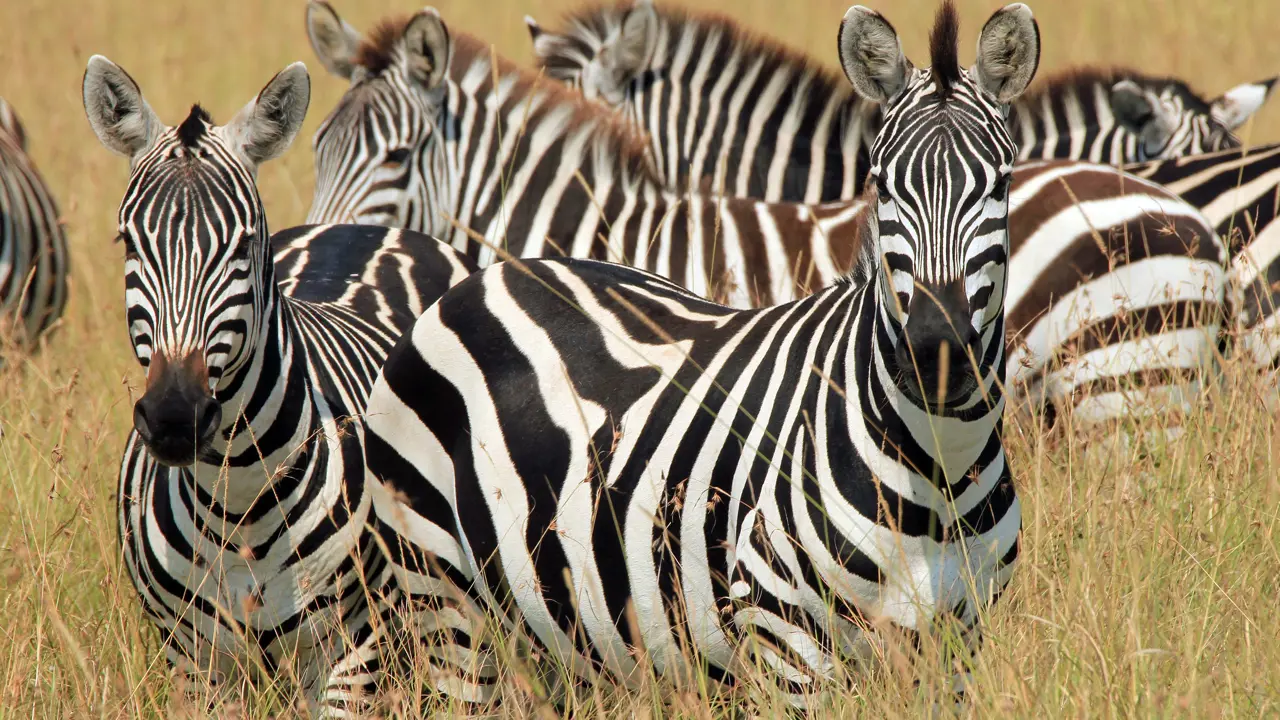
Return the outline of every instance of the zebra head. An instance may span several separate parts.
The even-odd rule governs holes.
[[[91,57],[83,81],[83,101],[91,126],[105,147],[130,159],[131,177],[118,213],[119,240],[125,247],[126,305],[130,336],[138,361],[147,370],[146,392],[134,407],[135,428],[155,458],[169,465],[188,465],[206,454],[224,418],[217,394],[236,382],[237,371],[248,364],[261,341],[276,295],[265,214],[255,184],[257,167],[285,151],[301,126],[309,102],[310,80],[304,65],[298,62],[281,71],[226,126],[215,126],[204,110],[196,105],[178,127],[166,127],[148,105],[135,81],[122,69],[102,56]]]
[[[1178,80],[1152,81],[1139,77],[1118,80],[1111,88],[1109,101],[1117,123],[1136,137],[1137,160],[1141,161],[1173,158],[1241,147],[1241,142],[1234,134],[1266,101],[1278,78],[1238,85],[1213,101],[1206,101]]]
[[[1008,249],[1008,190],[1017,148],[1005,124],[1009,103],[1025,90],[1039,65],[1039,29],[1027,5],[1013,3],[996,12],[981,30],[976,63],[967,73],[959,67],[956,45],[958,22],[954,7],[948,1],[939,12],[931,37],[931,68],[915,68],[905,57],[895,30],[880,14],[859,5],[848,10],[839,31],[839,52],[844,71],[859,95],[883,106],[884,123],[871,149],[870,183],[879,194],[869,222],[861,273],[878,273],[882,314],[891,333],[900,387],[909,398],[929,405],[936,396],[944,408],[967,402],[981,379],[1003,372],[1003,308]]]
[[[447,207],[447,189],[436,184],[448,175],[444,170],[447,159],[438,120],[447,99],[446,75],[451,55],[451,40],[444,24],[434,8],[421,10],[406,22],[388,22],[374,29],[366,42],[324,0],[310,0],[307,11],[307,27],[312,46],[323,66],[352,85],[317,131],[314,141],[317,184],[307,223],[348,222],[428,229],[429,233],[444,237],[450,230],[447,218],[431,209]]]
[[[525,20],[533,41],[535,53],[548,76],[577,89],[587,98],[601,101],[616,109],[624,105],[628,88],[634,80],[650,69],[658,42],[659,19],[652,0],[638,0],[632,7],[624,11],[595,14],[596,26],[589,26],[584,18],[575,18],[569,32],[562,34],[544,31],[532,17],[526,15]]]

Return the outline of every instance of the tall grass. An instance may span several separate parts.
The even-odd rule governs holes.
[[[11,0],[0,4],[0,89],[26,121],[32,154],[60,200],[74,255],[71,307],[60,328],[41,352],[0,372],[0,475],[8,499],[0,504],[0,717],[168,717],[182,708],[150,627],[116,558],[115,476],[141,377],[129,347],[123,316],[121,249],[110,242],[128,168],[96,142],[81,111],[80,79],[89,54],[104,53],[131,72],[161,117],[175,123],[197,99],[224,122],[285,64],[303,58],[314,73],[311,112],[303,136],[308,137],[345,87],[314,63],[303,32],[303,3],[253,0],[81,3]],[[1185,420],[1185,438],[1162,448],[1090,453],[1091,443],[1027,424],[1010,429],[1011,460],[1024,501],[1024,553],[1012,587],[993,612],[976,674],[971,713],[980,716],[1271,716],[1280,712],[1279,544],[1276,534],[1280,481],[1274,468],[1280,439],[1248,378],[1229,373],[1228,382]],[[1150,0],[1126,3],[1080,0],[1035,4],[1044,37],[1044,70],[1075,64],[1118,62],[1184,77],[1209,94],[1280,71],[1280,46],[1272,40],[1272,0]],[[769,716],[780,705],[767,690],[749,693],[744,705],[708,701],[700,687],[620,689],[602,685],[574,689],[565,707],[573,715],[721,717],[740,709]],[[693,5],[722,10],[834,65],[835,28],[847,5],[824,0],[799,5],[768,0],[700,0]],[[576,2],[442,2],[437,5],[449,26],[491,40],[503,54],[527,64],[531,49],[520,16],[529,12],[546,25]],[[889,664],[885,671],[859,679],[817,714],[918,716],[933,700]],[[303,219],[313,184],[310,148],[301,140],[285,157],[263,168],[259,182],[274,229]],[[516,638],[502,651],[511,658],[504,715],[546,717],[555,684],[538,674]],[[923,59],[933,0],[869,1],[890,16],[913,58]],[[384,14],[415,10],[413,3],[335,1],[341,14],[362,29]],[[289,690],[269,687],[245,709],[224,708],[231,715],[290,713]],[[1242,135],[1252,143],[1280,140],[1280,112],[1270,108]],[[997,1],[966,0],[960,4],[967,45]],[[925,666],[923,688],[941,685]]]

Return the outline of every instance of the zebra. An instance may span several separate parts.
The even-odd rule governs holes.
[[[1240,355],[1265,373],[1265,400],[1273,407],[1280,402],[1280,317],[1276,312],[1280,305],[1280,226],[1275,221],[1280,204],[1280,143],[1130,166],[1132,174],[1162,185],[1197,206],[1215,227],[1229,254],[1227,313],[1231,318],[1225,325],[1231,336],[1224,339],[1224,351]]]
[[[18,349],[29,348],[61,318],[67,301],[69,265],[67,243],[57,205],[51,192],[28,154],[25,129],[11,105],[0,97],[0,368],[4,365],[3,345],[10,343]]]
[[[562,666],[582,676],[603,672],[628,682],[648,674],[675,679],[704,668],[711,681],[730,684],[753,664],[766,672],[797,706],[806,706],[843,656],[871,659],[883,636],[872,628],[879,621],[916,638],[956,619],[968,647],[976,649],[979,617],[1010,583],[1019,553],[1020,503],[1003,450],[1004,301],[1009,275],[1008,191],[1017,148],[1003,121],[1007,105],[1027,87],[1039,61],[1039,30],[1029,8],[1017,3],[996,11],[981,31],[975,67],[962,72],[956,57],[957,15],[947,2],[931,35],[932,67],[918,70],[907,61],[892,26],[877,13],[857,5],[845,15],[838,34],[842,65],[858,93],[885,106],[885,121],[871,151],[873,207],[853,275],[803,299],[769,308],[742,311],[707,301],[652,273],[599,261],[559,258],[503,262],[479,271],[443,295],[387,359],[364,414],[368,470],[409,506],[397,531],[436,562],[434,573],[462,577],[478,603],[527,633]],[[473,629],[454,612],[448,632],[438,637],[456,652],[477,653]],[[397,569],[442,611],[458,601],[412,569]]]
[[[217,126],[198,104],[177,127],[166,127],[146,102],[136,81],[111,61],[97,54],[87,62],[82,95],[90,124],[105,147],[130,159],[130,180],[119,209],[119,242],[124,246],[126,310],[132,347],[146,374],[146,390],[137,402],[120,469],[117,510],[122,558],[145,611],[162,635],[167,659],[180,670],[224,687],[247,665],[298,683],[305,698],[337,716],[373,689],[381,667],[379,651],[396,593],[384,583],[387,561],[376,548],[375,519],[363,481],[362,436],[350,418],[360,412],[385,355],[428,304],[476,268],[471,261],[431,238],[405,231],[361,226],[303,226],[270,235],[255,181],[258,166],[285,152],[303,122],[310,98],[310,78],[302,62],[285,67],[227,125]]]
[[[866,174],[867,152],[879,121],[875,106],[858,98],[832,73],[805,56],[748,31],[725,16],[667,7],[657,10],[651,0],[638,0],[629,6],[592,5],[567,17],[564,32],[545,31],[532,17],[526,17],[537,64],[547,76],[579,89],[584,95],[615,108],[649,136],[649,149],[660,173],[675,185],[709,186],[730,195],[774,201],[823,202],[857,197]],[[1276,78],[1241,85],[1208,102],[1178,79],[1150,77],[1126,68],[1073,70],[1050,78],[1012,105],[1010,118],[1021,159],[1065,158],[1112,164],[1167,158],[1240,146],[1232,132],[1250,118],[1272,92]]]
[[[322,0],[312,0],[306,12],[311,43],[322,64],[352,86],[315,135],[317,190],[308,222],[358,221],[400,226],[446,238],[484,266],[499,258],[565,255],[622,261],[663,275],[694,292],[742,309],[780,304],[831,284],[851,269],[863,205],[858,199],[811,206],[672,192],[646,161],[647,152],[609,112],[552,82],[536,85],[534,76],[499,60],[475,40],[451,34],[433,11],[422,11],[408,21],[384,21],[364,40]],[[1103,387],[1124,370],[1098,360],[1104,352],[1074,360],[1058,351],[1080,331],[1102,331],[1108,337],[1140,331],[1094,312],[1122,310],[1111,296],[1125,290],[1133,309],[1166,316],[1168,323],[1116,348],[1152,380],[1165,376],[1171,382],[1214,360],[1224,288],[1225,252],[1210,223],[1159,186],[1089,163],[1059,163],[1037,181],[1016,170],[1011,191],[1016,263],[1026,257],[1037,274],[1045,267],[1090,267],[1089,273],[1063,273],[1072,286],[1054,285],[1057,294],[1025,293],[1010,302],[1010,337],[1020,345],[1018,386],[1036,394],[1018,398],[1016,406],[1073,407],[1085,402],[1111,410],[1081,414],[1101,422],[1125,413],[1127,393]],[[1183,300],[1205,310],[1201,333],[1194,332],[1198,315],[1178,311]],[[1160,238],[1129,249],[1129,238]],[[1156,381],[1151,395],[1172,392]],[[1095,280],[1100,268],[1119,273]],[[1098,391],[1082,397],[1076,386]],[[1097,236],[1108,252],[1099,255]]]

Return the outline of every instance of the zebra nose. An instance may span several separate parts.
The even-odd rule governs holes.
[[[211,396],[205,376],[193,374],[185,364],[160,362],[153,367],[155,378],[149,378],[148,390],[136,403],[134,409],[134,428],[154,458],[165,465],[176,466],[190,465],[196,459],[197,453],[209,446],[221,425],[222,417],[220,403]]]
[[[966,299],[937,292],[936,300],[913,302],[906,321],[901,329],[894,354],[900,371],[900,385],[918,398],[948,402],[953,401],[970,389],[976,376],[974,364],[982,359],[981,336],[973,327]]]
[[[195,416],[197,418],[196,435],[202,445],[212,440],[214,435],[221,424],[222,418],[220,403],[208,396],[203,396],[197,402]]]

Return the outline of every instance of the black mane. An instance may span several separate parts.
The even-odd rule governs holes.
[[[931,66],[933,77],[938,87],[938,93],[943,97],[950,95],[952,87],[960,80],[961,72],[958,56],[958,33],[959,21],[957,12],[951,0],[945,0],[936,17],[934,26],[930,35]]]
[[[195,147],[201,139],[206,136],[206,123],[212,124],[212,119],[208,112],[198,104],[193,104],[188,117],[177,127],[177,137],[183,146],[190,148]]]

